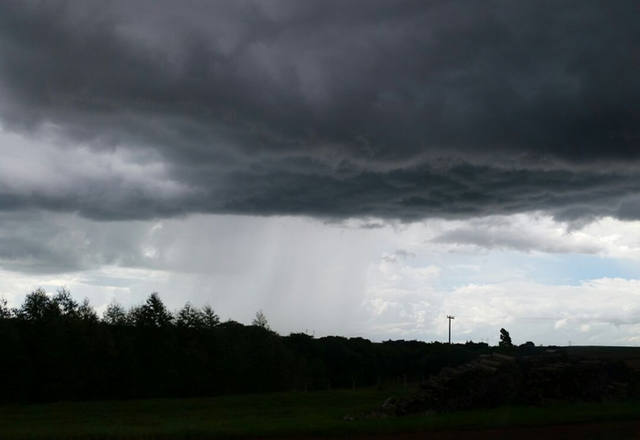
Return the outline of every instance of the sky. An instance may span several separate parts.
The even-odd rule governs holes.
[[[275,331],[388,339],[447,340],[447,315],[455,315],[452,340],[497,343],[500,327],[508,328],[515,343],[594,345],[639,345],[640,336],[640,5],[637,1],[342,1],[250,0],[224,1],[7,1],[0,3],[0,292],[14,307],[40,285],[52,293],[64,286],[77,298],[87,297],[100,312],[112,301],[132,307],[156,291],[172,311],[186,303],[212,306],[222,318],[247,323],[262,309]]]

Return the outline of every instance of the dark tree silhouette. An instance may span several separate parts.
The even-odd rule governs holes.
[[[45,290],[40,287],[26,296],[23,304],[17,311],[17,316],[23,320],[38,321],[42,321],[54,319],[60,316],[60,310],[58,304],[47,295]]]
[[[212,307],[208,305],[205,305],[202,310],[202,327],[210,329],[216,326],[220,323],[220,319],[218,315],[214,311]]]
[[[500,339],[499,346],[505,348],[509,348],[513,346],[511,338],[508,331],[501,327],[500,332]]]
[[[6,298],[2,297],[0,297],[0,319],[7,319],[11,317],[11,311],[8,306],[8,304]]]
[[[103,321],[109,325],[113,325],[122,326],[128,324],[127,314],[126,310],[119,304],[113,301],[107,308],[103,314]]]
[[[98,322],[99,319],[97,314],[90,304],[88,298],[85,298],[82,303],[78,306],[77,311],[77,318],[84,321],[93,322]]]
[[[66,318],[74,318],[78,317],[78,303],[73,299],[69,290],[65,288],[62,288],[57,291],[57,293],[52,299],[53,303],[57,306],[59,310],[61,315]]]
[[[486,344],[446,344],[411,341],[391,341],[376,343],[360,338],[326,337],[317,339],[310,335],[298,334],[283,337],[268,329],[268,323],[263,311],[258,312],[251,327],[232,321],[222,322],[210,306],[200,308],[187,304],[173,318],[156,293],[149,296],[144,303],[128,311],[117,303],[110,304],[100,320],[87,300],[78,303],[65,288],[52,297],[40,288],[26,296],[23,304],[11,312],[5,301],[0,301],[0,339],[4,356],[0,366],[0,377],[11,377],[0,388],[0,402],[28,402],[73,399],[103,399],[204,396],[228,393],[324,389],[331,387],[373,386],[382,382],[397,382],[404,379],[416,381],[435,373],[444,367],[458,365],[491,350]]]
[[[149,296],[144,304],[130,310],[129,314],[129,318],[136,326],[145,327],[157,327],[161,328],[169,326],[173,323],[173,315],[168,311],[156,292],[154,292]]]
[[[192,306],[188,301],[183,308],[178,311],[175,318],[175,322],[178,327],[187,328],[205,328],[210,329],[216,326],[220,323],[219,317],[209,305],[204,306],[202,309]]]
[[[204,322],[204,315],[201,311],[194,307],[188,302],[187,302],[182,309],[177,312],[176,317],[176,323],[179,327],[192,328],[199,328],[203,326]]]
[[[267,330],[271,330],[270,329],[267,318],[262,311],[263,310],[259,310],[256,314],[254,320],[252,321],[252,325],[263,328]]]

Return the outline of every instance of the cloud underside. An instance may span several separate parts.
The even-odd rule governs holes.
[[[640,156],[640,80],[637,74],[640,12],[635,2],[527,2],[439,3],[405,2],[192,2],[185,6],[169,2],[8,2],[0,5],[0,109],[3,149],[10,153],[0,171],[0,210],[15,211],[34,208],[77,213],[95,219],[143,219],[195,213],[290,214],[330,218],[373,217],[413,220],[429,217],[470,217],[545,210],[558,219],[581,220],[605,216],[632,219],[640,217],[638,160]]]

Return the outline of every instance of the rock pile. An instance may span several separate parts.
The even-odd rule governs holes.
[[[622,362],[602,360],[570,360],[563,351],[547,350],[535,354],[512,356],[496,353],[482,356],[458,367],[446,368],[422,384],[419,391],[410,397],[387,399],[382,408],[384,413],[399,415],[429,411],[446,411],[492,407],[508,404],[543,404],[556,401],[594,401],[622,399],[640,395],[640,375]]]

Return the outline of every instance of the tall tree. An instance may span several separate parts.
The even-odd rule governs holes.
[[[82,303],[78,306],[77,313],[77,317],[83,321],[92,322],[98,322],[98,315],[90,304],[89,299],[85,298]]]
[[[203,324],[204,317],[202,312],[187,302],[181,310],[179,310],[176,316],[176,323],[179,327],[192,328],[201,328]]]
[[[127,314],[125,310],[121,305],[116,302],[113,302],[107,306],[107,308],[103,314],[103,321],[110,325],[126,325],[128,322],[127,318]]]
[[[220,323],[220,319],[211,306],[205,305],[202,310],[202,325],[206,328],[212,328],[216,326]]]
[[[254,320],[252,321],[252,325],[264,328],[265,329],[270,330],[270,325],[269,327],[268,321],[262,310],[259,310],[256,314]]]
[[[26,296],[24,301],[20,308],[17,311],[17,315],[22,319],[33,321],[42,321],[56,318],[60,316],[60,309],[56,302],[51,299],[43,288],[38,288]]]
[[[513,346],[511,338],[508,331],[501,327],[500,332],[500,340],[499,345],[500,347],[509,348]]]
[[[57,306],[60,311],[61,315],[67,318],[76,318],[78,314],[78,303],[73,299],[69,290],[63,287],[57,291],[57,293],[52,299],[53,303]]]
[[[11,311],[8,306],[8,304],[6,298],[2,297],[0,297],[0,319],[6,319],[11,317]]]
[[[159,297],[158,293],[154,292],[149,296],[144,304],[131,310],[129,314],[133,323],[138,326],[147,327],[166,327],[171,325],[173,321],[173,317]]]

